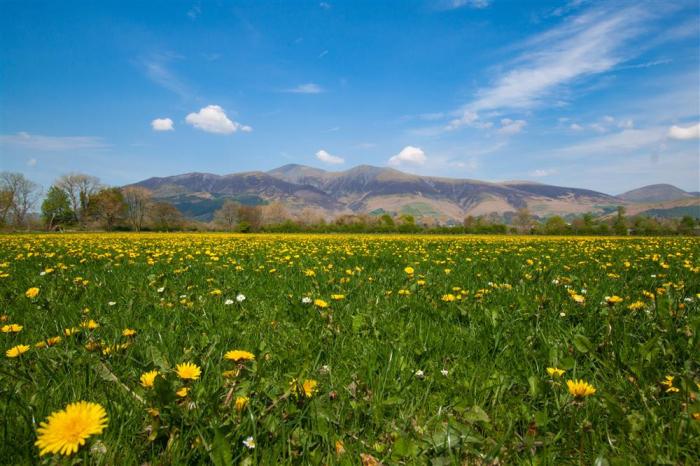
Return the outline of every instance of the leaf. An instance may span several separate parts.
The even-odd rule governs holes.
[[[590,340],[585,336],[580,334],[574,335],[573,343],[577,350],[582,353],[586,353],[594,351],[594,347]]]
[[[533,398],[537,396],[539,393],[539,385],[540,387],[539,378],[533,375],[528,378],[528,380],[530,389],[530,393]]]
[[[395,441],[393,445],[393,449],[392,454],[400,457],[415,456],[418,454],[419,450],[418,446],[409,438],[405,436],[401,436]]]
[[[230,445],[229,443],[219,429],[216,429],[214,439],[210,453],[211,460],[215,466],[233,466],[233,457]]]
[[[488,415],[482,408],[475,404],[473,407],[465,411],[463,414],[464,419],[468,422],[472,423],[481,422],[490,423],[490,419]]]

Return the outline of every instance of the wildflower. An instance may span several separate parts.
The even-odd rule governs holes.
[[[70,327],[72,328],[68,328],[64,329],[64,334],[65,336],[69,336],[74,335],[74,334],[79,332],[80,330],[76,327]]]
[[[414,269],[412,267],[408,266],[404,269],[404,272],[409,276],[414,274]]]
[[[583,304],[585,301],[585,297],[579,294],[575,294],[571,295],[571,297],[576,303]]]
[[[176,395],[182,398],[186,397],[188,394],[190,389],[187,387],[183,387],[176,391]]]
[[[423,370],[418,369],[415,373],[414,372],[415,377],[419,379],[423,379],[425,375]]]
[[[622,302],[624,299],[618,296],[614,295],[610,297],[607,297],[606,295],[605,300],[608,305],[613,305]]]
[[[155,379],[158,375],[160,373],[156,370],[152,370],[142,374],[140,377],[140,381],[141,385],[145,388],[152,388],[154,385]]]
[[[226,299],[224,303],[226,305],[231,305],[235,302],[231,299]]]
[[[308,379],[303,382],[302,386],[304,394],[305,397],[310,398],[317,392],[318,388],[317,389],[318,383],[316,380],[310,379]]]
[[[235,403],[235,407],[236,411],[241,412],[247,406],[249,399],[248,397],[244,396],[240,396],[236,398]]]
[[[246,300],[246,296],[240,293],[236,295],[236,301],[239,303],[241,303]]]
[[[302,304],[303,304],[307,305],[312,303],[314,301],[309,297],[303,297],[301,300]]]
[[[406,296],[411,294],[409,290],[405,289],[401,289],[398,291],[398,295]]]
[[[104,408],[96,403],[81,401],[67,405],[65,409],[51,414],[48,418],[48,422],[42,422],[37,430],[38,436],[35,444],[40,450],[40,456],[49,453],[59,453],[67,456],[77,452],[80,446],[84,445],[87,439],[93,435],[101,434],[107,425],[108,419]]]
[[[4,325],[0,330],[4,333],[16,333],[20,332],[23,328],[23,326],[18,324],[10,324],[8,325]]]
[[[117,304],[116,303],[115,301],[109,301],[108,304],[109,306],[113,306]]]
[[[680,391],[677,387],[673,386],[674,376],[668,375],[667,375],[663,381],[662,380],[661,385],[664,385],[666,388],[666,393],[676,393]]]
[[[244,446],[251,450],[255,448],[256,446],[256,444],[254,438],[251,436],[249,436],[242,442]]]
[[[455,295],[451,294],[446,294],[441,297],[441,300],[445,302],[451,302],[455,301],[456,298]]]
[[[6,351],[6,357],[11,358],[16,358],[28,351],[29,351],[30,347],[29,345],[21,345],[21,344],[13,347]]]
[[[237,362],[252,360],[255,360],[255,355],[247,351],[241,350],[231,350],[226,353],[224,357],[225,359],[230,360]]]
[[[449,371],[447,369],[443,369],[440,371],[442,375],[446,377],[447,375],[448,377]]]
[[[645,307],[645,303],[641,301],[637,301],[635,302],[630,304],[627,308],[632,311],[634,311],[642,309]]]
[[[190,380],[196,380],[200,378],[201,372],[200,367],[195,364],[191,363],[176,364],[176,370],[177,374],[181,379]]]
[[[25,292],[25,296],[28,298],[32,299],[39,295],[40,289],[37,287],[31,287]]]
[[[319,299],[315,299],[314,301],[314,305],[320,308],[326,308],[328,307],[328,303],[326,301]]]
[[[223,292],[219,289],[215,289],[210,292],[210,295],[217,296],[221,295],[222,293]]]
[[[548,367],[546,370],[548,374],[552,377],[561,377],[565,372],[565,370],[554,367]]]
[[[322,375],[326,375],[330,373],[330,368],[328,365],[324,365],[319,369],[319,373]]]
[[[345,295],[341,294],[332,294],[331,297],[332,300],[337,300],[335,301],[343,300],[345,297]]]
[[[589,396],[595,394],[596,390],[593,386],[586,382],[582,380],[567,380],[567,386],[570,393],[573,396],[577,399],[581,399]]]
[[[126,337],[130,337],[135,336],[137,332],[134,329],[126,328],[122,331],[122,336]]]
[[[161,287],[157,289],[157,292],[160,293],[164,292],[165,288],[166,287]]]

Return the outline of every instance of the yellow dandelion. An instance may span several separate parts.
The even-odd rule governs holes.
[[[567,386],[569,391],[571,395],[578,399],[581,399],[587,397],[596,393],[596,389],[588,383],[582,380],[567,380]]]
[[[201,372],[200,367],[195,364],[191,363],[184,363],[176,365],[176,370],[177,374],[181,379],[192,380],[196,380],[200,378]]]
[[[31,287],[25,292],[25,296],[28,298],[32,299],[39,295],[40,289],[37,287]]]
[[[93,435],[101,434],[107,425],[107,419],[105,410],[100,404],[84,401],[68,404],[65,409],[51,414],[48,418],[48,422],[42,422],[37,430],[38,438],[35,444],[40,450],[40,456],[49,453],[59,453],[63,455],[70,455],[77,452],[80,446],[84,445],[87,438]]]
[[[452,302],[456,300],[456,299],[455,295],[451,294],[446,294],[441,297],[441,300],[445,302]]]
[[[247,406],[249,399],[248,397],[244,396],[240,396],[236,398],[235,403],[235,407],[236,411],[241,412]]]
[[[574,293],[571,297],[574,301],[575,302],[579,304],[583,304],[585,302],[585,298],[583,295],[577,294]]]
[[[332,294],[331,297],[332,300],[337,300],[335,301],[343,300],[345,297],[345,295],[341,294]]]
[[[553,377],[561,377],[565,372],[565,370],[554,367],[548,367],[546,370],[549,375]]]
[[[140,377],[140,381],[141,385],[145,388],[152,388],[154,385],[155,379],[160,373],[156,370],[152,370],[142,374]]]
[[[30,347],[29,345],[21,345],[21,344],[13,347],[6,351],[6,356],[9,358],[16,358],[28,351],[29,351]]]
[[[176,391],[176,395],[180,397],[186,397],[188,394],[190,389],[187,387],[183,387]]]
[[[318,388],[318,382],[312,379],[308,379],[303,382],[302,386],[304,394],[305,397],[310,398],[317,392]]]
[[[606,297],[605,296],[605,300],[609,305],[613,305],[622,302],[624,299],[616,295],[612,295],[614,296]]]
[[[328,303],[326,301],[319,299],[315,299],[314,301],[314,305],[317,307],[322,308],[326,308],[328,307]]]
[[[414,273],[414,269],[411,267],[409,266],[405,268],[404,271],[407,275],[413,275]]]
[[[4,333],[19,333],[23,328],[23,326],[18,324],[11,324],[7,325],[4,325],[0,330]]]
[[[136,330],[129,328],[125,328],[122,332],[122,336],[125,337],[131,337],[136,335]]]
[[[225,359],[230,360],[237,362],[255,360],[255,355],[250,352],[242,350],[231,350],[226,353],[224,357]]]
[[[664,380],[660,383],[666,387],[666,393],[676,393],[680,391],[677,387],[673,386],[674,376],[668,375],[667,375]]]

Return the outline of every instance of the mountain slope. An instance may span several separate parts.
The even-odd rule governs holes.
[[[670,201],[693,198],[694,195],[669,184],[654,184],[635,189],[618,195],[617,197],[623,200],[634,203],[653,203]]]

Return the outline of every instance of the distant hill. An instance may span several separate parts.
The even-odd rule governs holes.
[[[685,199],[690,199],[697,196],[693,193],[690,193],[669,184],[654,184],[635,189],[618,195],[617,197],[628,202],[635,203],[650,203],[671,201]]]
[[[152,190],[156,198],[170,201],[189,217],[205,220],[211,219],[214,211],[227,199],[234,199],[245,204],[264,204],[280,201],[291,213],[298,213],[305,209],[311,209],[321,215],[329,217],[341,214],[370,213],[410,214],[419,217],[431,217],[441,222],[460,221],[467,215],[498,214],[512,213],[522,207],[527,207],[536,216],[581,214],[587,212],[600,213],[609,212],[622,202],[619,198],[591,190],[548,185],[523,181],[495,183],[476,180],[421,176],[405,173],[395,169],[363,165],[343,171],[333,172],[292,163],[266,172],[250,172],[219,175],[204,173],[191,173],[174,176],[150,178],[134,184]]]

